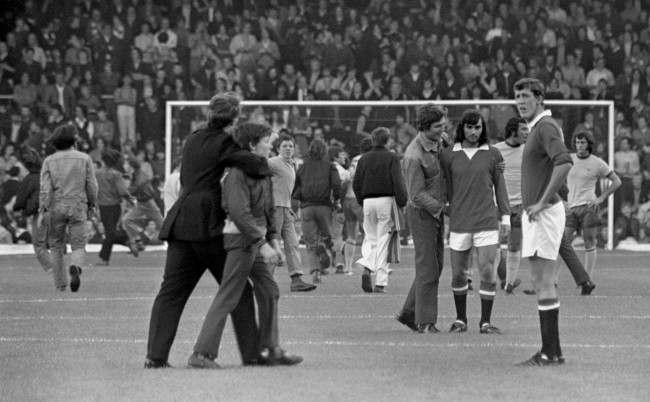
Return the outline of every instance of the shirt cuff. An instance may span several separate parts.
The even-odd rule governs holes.
[[[503,215],[501,220],[501,224],[507,226],[511,226],[510,219],[510,215],[508,214],[504,214],[506,215]]]

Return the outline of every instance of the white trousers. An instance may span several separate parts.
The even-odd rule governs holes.
[[[389,264],[387,261],[389,244],[391,231],[394,226],[391,216],[392,204],[393,197],[366,198],[363,203],[363,227],[365,234],[361,249],[362,257],[356,262],[376,273],[376,286],[387,286],[388,282],[388,270]]]

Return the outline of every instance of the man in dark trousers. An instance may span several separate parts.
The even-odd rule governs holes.
[[[183,309],[192,291],[207,268],[217,281],[221,281],[226,254],[223,245],[223,229],[225,214],[221,206],[221,195],[220,180],[225,169],[224,158],[239,149],[228,131],[230,126],[235,124],[239,115],[239,100],[234,93],[214,95],[209,104],[210,113],[207,127],[197,130],[189,136],[184,148],[180,176],[182,190],[179,198],[167,214],[160,232],[160,239],[169,241],[163,282],[152,308],[145,368],[169,368],[168,357]],[[257,329],[252,288],[247,283],[239,302],[231,315],[243,363],[256,364],[259,353]],[[242,168],[246,174],[256,178],[263,166],[252,161],[243,160]]]
[[[431,103],[419,109],[417,122],[419,133],[406,149],[402,163],[402,170],[405,178],[408,195],[406,210],[407,220],[413,237],[415,253],[415,277],[402,309],[396,318],[401,323],[421,333],[435,333],[439,332],[435,325],[438,317],[438,292],[439,280],[443,266],[444,241],[443,234],[444,229],[443,208],[445,203],[444,184],[440,166],[440,156],[443,144],[441,137],[444,135],[448,122],[446,110]]]

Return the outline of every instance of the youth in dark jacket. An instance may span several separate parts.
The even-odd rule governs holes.
[[[21,211],[25,218],[32,217],[32,240],[33,246],[37,259],[42,267],[46,272],[50,271],[52,267],[52,258],[49,251],[47,243],[48,222],[44,221],[38,226],[38,218],[40,183],[40,172],[42,163],[42,159],[34,149],[29,149],[23,153],[23,163],[30,173],[23,179],[16,194],[16,199],[13,208],[14,211]]]
[[[366,292],[373,292],[384,293],[388,282],[388,248],[392,230],[395,228],[397,217],[395,213],[397,209],[394,204],[400,208],[406,206],[407,196],[406,189],[402,175],[399,157],[386,148],[390,135],[390,129],[383,127],[378,127],[372,131],[373,149],[361,157],[358,163],[353,181],[353,189],[358,201],[363,207],[364,220],[363,227],[365,236],[362,245],[362,258],[356,261],[365,268],[362,277],[362,289]],[[376,285],[372,286],[372,273],[376,274]]]
[[[331,265],[328,257],[322,258],[326,255],[326,249],[332,249],[331,228],[332,209],[335,203],[342,199],[343,193],[340,177],[336,168],[328,159],[327,144],[319,139],[314,139],[309,146],[307,157],[298,170],[296,176],[296,182],[293,193],[293,197],[300,202],[302,221],[303,236],[306,243],[310,268],[315,283],[319,283],[321,273],[327,273],[326,269]]]
[[[220,366],[213,360],[217,357],[221,338],[228,314],[236,308],[249,277],[252,281],[258,306],[259,318],[260,364],[269,365],[292,365],[302,362],[302,357],[288,355],[279,347],[278,312],[279,288],[273,276],[271,267],[284,259],[279,243],[279,239],[274,220],[274,207],[271,175],[271,171],[266,165],[262,177],[254,178],[247,176],[241,168],[235,167],[227,169],[222,180],[222,206],[227,215],[224,228],[224,246],[227,252],[222,282],[205,319],[192,354],[189,359],[188,366],[198,368],[216,368]],[[242,160],[245,156],[265,165],[272,146],[270,141],[271,129],[266,125],[247,123],[238,128],[236,138],[242,148],[250,148],[233,154],[230,158],[233,162]]]

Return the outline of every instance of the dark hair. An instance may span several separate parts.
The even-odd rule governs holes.
[[[238,117],[239,113],[240,100],[237,94],[233,92],[227,92],[219,94],[212,97],[209,102],[208,123],[208,127],[216,129],[223,129],[229,125]]]
[[[35,149],[29,147],[24,149],[22,153],[22,161],[26,169],[30,172],[40,172],[42,165],[42,158]]]
[[[65,150],[71,148],[75,143],[78,133],[77,129],[74,125],[70,124],[66,124],[56,127],[53,134],[51,140],[52,144],[56,150]]]
[[[11,166],[13,167],[9,168],[8,172],[7,172],[10,177],[15,177],[19,176],[20,172],[20,168],[17,166]]]
[[[107,148],[102,151],[101,158],[107,167],[115,169],[120,170],[120,165],[122,160],[122,156],[120,152],[116,150],[111,148]]]
[[[417,129],[420,131],[425,131],[429,129],[432,124],[437,122],[447,115],[447,111],[446,108],[432,104],[428,104],[423,106],[418,110],[417,125]]]
[[[360,152],[363,153],[369,152],[372,148],[373,144],[371,135],[364,134],[363,137],[360,142]]]
[[[505,139],[509,138],[515,134],[518,130],[520,124],[526,124],[526,120],[520,117],[514,117],[510,119],[509,119],[505,127]]]
[[[327,144],[322,140],[318,139],[314,139],[310,144],[308,150],[307,157],[312,160],[325,160],[328,150]]]
[[[588,146],[587,148],[590,154],[593,152],[593,149],[595,142],[593,135],[590,131],[583,130],[577,132],[572,135],[571,143],[575,150],[576,148],[576,140],[579,139],[584,139],[588,142]]]
[[[330,161],[334,161],[339,156],[340,152],[344,151],[342,147],[338,145],[331,145],[328,150],[328,153]]]
[[[284,129],[282,129],[278,138],[276,139],[274,148],[278,149],[282,143],[286,141],[290,142],[295,145],[295,141],[294,137],[286,133],[282,133]]]
[[[482,126],[481,133],[478,140],[478,145],[480,146],[488,142],[487,129],[487,125],[483,117],[480,112],[474,109],[468,109],[462,114],[461,120],[457,126],[456,131],[455,142],[462,143],[465,139],[464,126],[470,124],[475,125],[481,122]]]
[[[526,89],[530,90],[535,97],[541,96],[543,100],[545,97],[545,87],[543,83],[539,79],[533,78],[523,78],[514,83],[514,90],[520,91]]]
[[[250,145],[257,145],[262,138],[267,137],[271,135],[271,127],[265,124],[251,123],[244,123],[239,125],[234,136],[235,140],[239,145],[241,147],[248,150]]]
[[[373,145],[379,147],[384,146],[387,144],[390,137],[390,130],[385,127],[377,127],[371,132],[371,136]]]

